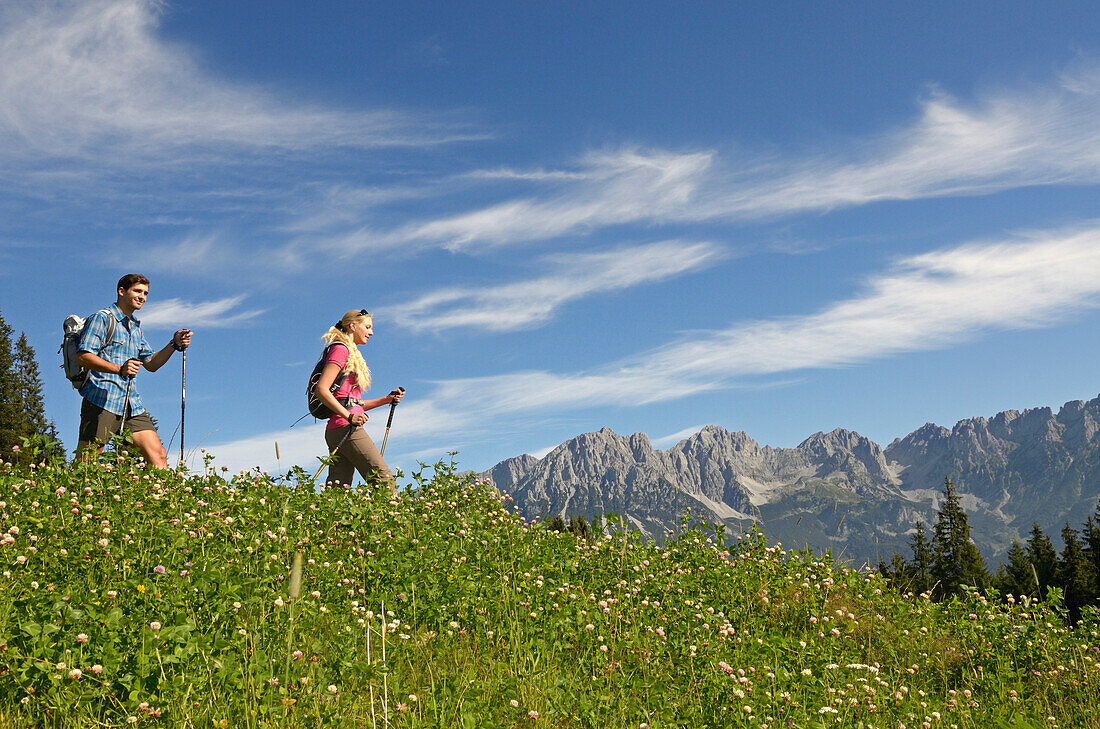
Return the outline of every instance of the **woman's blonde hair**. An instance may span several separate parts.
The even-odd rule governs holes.
[[[345,344],[348,348],[349,354],[347,362],[341,371],[355,375],[360,390],[365,391],[369,389],[371,382],[371,372],[349,332],[352,325],[357,324],[372,318],[365,310],[351,310],[344,314],[338,323],[329,329],[322,337],[326,347],[331,343],[338,342]]]

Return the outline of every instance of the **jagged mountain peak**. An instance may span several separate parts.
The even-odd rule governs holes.
[[[880,450],[878,445],[856,432],[841,428],[837,428],[827,433],[818,432],[810,436],[797,446],[797,450],[805,450],[813,452],[822,452],[830,456],[838,451],[853,451],[860,448],[875,450]]]
[[[930,422],[884,448],[857,432],[841,428],[811,435],[795,448],[762,447],[746,433],[710,424],[666,450],[656,450],[644,432],[622,437],[608,427],[570,439],[539,460],[527,455],[507,460],[486,473],[500,489],[513,495],[517,506],[529,519],[558,514],[592,517],[614,512],[651,537],[676,529],[686,508],[734,528],[746,520],[759,520],[768,536],[786,541],[813,543],[819,549],[842,547],[850,555],[876,559],[894,549],[906,554],[906,535],[916,521],[933,523],[944,478],[949,476],[965,500],[976,543],[994,560],[1035,521],[1054,534],[1067,522],[1080,525],[1096,508],[1100,490],[1100,396],[1092,401],[1067,401],[1057,413],[1047,406],[961,419],[950,429]]]
[[[755,453],[760,451],[760,445],[743,431],[732,432],[715,425],[708,425],[673,447],[671,451],[682,452],[686,451],[697,452],[701,449],[710,449],[719,448],[741,453]]]

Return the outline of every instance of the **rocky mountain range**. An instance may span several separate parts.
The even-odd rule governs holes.
[[[540,459],[526,454],[503,461],[483,474],[514,499],[519,511],[528,518],[585,516],[588,520],[614,512],[645,535],[659,540],[680,527],[685,512],[726,527],[726,532],[739,533],[756,521],[770,539],[791,547],[830,550],[836,557],[859,563],[890,559],[896,550],[910,559],[909,539],[917,521],[934,524],[945,477],[952,479],[970,519],[973,539],[990,565],[1000,561],[1015,537],[1025,541],[1035,521],[1058,543],[1065,522],[1078,529],[1096,511],[1100,490],[1100,397],[1067,403],[1056,413],[1047,407],[965,419],[950,429],[930,423],[883,448],[857,433],[841,429],[814,434],[795,448],[762,447],[746,434],[710,425],[667,450],[654,449],[645,433],[624,437],[606,428],[568,440]]]

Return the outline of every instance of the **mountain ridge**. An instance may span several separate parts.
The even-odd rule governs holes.
[[[540,459],[527,454],[504,460],[480,475],[514,498],[517,509],[528,518],[584,516],[591,519],[614,511],[645,534],[658,540],[678,528],[686,511],[735,531],[755,522],[774,540],[820,550],[841,548],[855,561],[888,559],[895,550],[909,556],[908,537],[917,521],[934,524],[944,477],[952,479],[970,518],[973,538],[988,560],[1000,560],[1014,538],[1025,539],[1034,520],[1049,534],[1057,535],[1067,520],[1076,529],[1095,511],[1100,494],[1100,396],[1090,401],[1067,401],[1056,413],[1048,406],[961,419],[951,428],[929,423],[883,447],[857,432],[841,428],[814,433],[793,448],[762,446],[746,433],[709,425],[665,450],[655,449],[646,434],[619,435],[607,427],[565,441]]]

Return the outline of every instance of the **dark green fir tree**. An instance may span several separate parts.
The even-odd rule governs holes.
[[[1033,566],[1027,548],[1017,540],[1014,539],[1007,555],[1007,562],[1002,566],[998,586],[1001,592],[1019,597],[1024,596],[1037,597],[1038,593]]]
[[[933,586],[932,570],[933,564],[932,545],[928,538],[923,522],[918,521],[915,525],[915,532],[908,542],[913,552],[913,561],[909,564],[908,575],[910,577],[911,591],[917,594],[928,592]]]
[[[1063,588],[1064,602],[1071,624],[1080,621],[1081,609],[1091,598],[1091,586],[1092,582],[1091,567],[1086,556],[1077,531],[1067,522],[1062,532],[1064,547],[1057,564],[1056,579],[1058,585]]]
[[[13,331],[0,312],[0,457],[6,460],[11,457],[13,447],[20,445],[21,439],[18,434],[18,425],[21,410],[15,373],[15,365],[12,352],[13,344],[12,337]]]
[[[962,586],[986,586],[990,580],[983,559],[975,544],[970,540],[970,528],[967,515],[963,509],[953,483],[949,478],[945,478],[944,497],[933,532],[932,543],[932,576],[936,582],[936,594],[942,598],[957,594]]]
[[[28,342],[25,333],[21,334],[14,347],[13,358],[15,370],[14,375],[21,412],[20,421],[20,428],[24,435],[32,437],[39,437],[54,441],[58,441],[58,433],[52,421],[46,416],[41,377],[34,350]]]
[[[1038,523],[1034,521],[1031,535],[1027,547],[1030,560],[1035,572],[1034,577],[1038,597],[1042,599],[1046,597],[1047,588],[1055,583],[1058,561],[1058,556],[1048,535],[1043,532]]]

